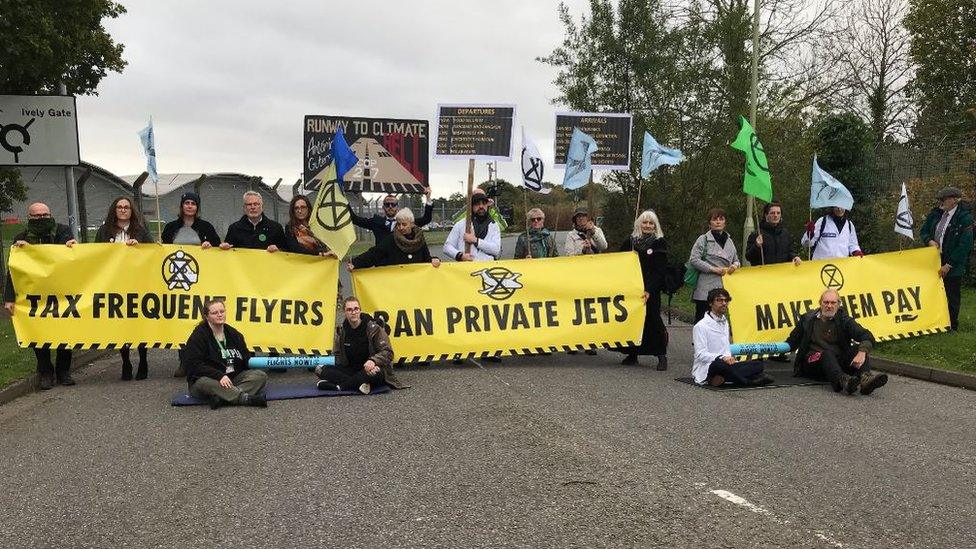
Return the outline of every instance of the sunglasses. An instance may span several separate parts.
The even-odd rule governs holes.
[[[533,217],[529,219],[531,222],[544,221],[544,218],[542,217]]]
[[[361,308],[360,307],[356,307],[354,308],[344,308],[345,312],[357,312],[361,311]]]
[[[388,208],[393,207],[397,207],[398,205],[398,203],[394,202],[388,202],[383,204],[383,207]]]

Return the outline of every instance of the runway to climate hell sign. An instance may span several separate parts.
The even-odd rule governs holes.
[[[438,269],[426,264],[355,270],[352,276],[355,295],[360,299],[363,310],[385,320],[391,328],[391,342],[398,361],[435,360],[454,356],[508,355],[547,350],[623,344],[640,341],[644,319],[643,285],[636,255],[629,252],[569,257],[489,262],[443,263]]]
[[[17,297],[13,321],[20,346],[64,345],[76,348],[117,347],[124,344],[171,347],[185,343],[193,328],[203,319],[202,304],[208,298],[222,298],[226,303],[227,323],[241,331],[252,349],[319,354],[331,352],[338,275],[338,260],[282,252],[271,254],[263,250],[204,250],[194,246],[147,244],[126,247],[115,244],[77,244],[73,248],[57,245],[34,245],[14,249],[9,264]]]

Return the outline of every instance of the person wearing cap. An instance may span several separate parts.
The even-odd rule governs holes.
[[[162,243],[167,244],[199,245],[204,249],[220,245],[221,241],[217,232],[212,224],[200,218],[200,208],[201,200],[199,194],[188,190],[180,197],[180,212],[178,218],[166,224],[163,229],[161,237]]]
[[[828,259],[848,257],[860,257],[864,255],[860,248],[855,227],[852,221],[846,216],[847,210],[840,207],[831,207],[827,213],[816,220],[807,222],[801,241],[801,246],[811,248],[811,256],[813,260]]]
[[[602,229],[596,226],[586,210],[577,210],[572,217],[574,228],[567,233],[564,246],[564,255],[569,256],[603,253],[609,248]]]
[[[727,317],[728,305],[732,298],[727,290],[720,287],[709,290],[706,299],[710,310],[693,327],[694,358],[692,372],[695,383],[702,385],[707,384],[718,387],[728,382],[740,386],[757,386],[766,385],[775,381],[764,373],[764,367],[762,361],[737,361],[731,352],[731,328]]]
[[[515,248],[514,259],[557,257],[558,253],[553,233],[544,227],[545,215],[540,208],[532,208],[526,214],[527,230],[518,236]]]
[[[351,221],[355,225],[371,231],[377,244],[392,234],[396,225],[396,215],[399,210],[397,197],[389,193],[383,200],[383,215],[375,215],[368,218],[359,216],[350,208]],[[422,228],[432,220],[433,206],[430,199],[431,191],[430,187],[426,187],[424,200],[425,204],[423,214],[420,218],[415,220],[414,225]]]
[[[458,261],[495,261],[501,256],[501,233],[499,227],[488,214],[488,210],[491,200],[482,189],[477,189],[472,193],[471,206],[473,213],[472,222],[470,231],[465,232],[465,224],[464,220],[455,223],[443,247],[445,255]],[[470,244],[470,252],[465,251],[466,244]]]
[[[948,187],[938,192],[937,197],[939,204],[928,215],[920,231],[920,239],[928,245],[939,249],[941,265],[939,273],[943,279],[948,303],[951,330],[958,330],[962,280],[968,268],[968,263],[974,240],[974,221],[972,211],[961,202],[962,194],[958,188]]]

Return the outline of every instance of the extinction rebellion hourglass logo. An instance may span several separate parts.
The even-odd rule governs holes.
[[[193,257],[182,250],[179,250],[165,257],[162,264],[162,277],[169,290],[173,290],[179,288],[183,290],[189,290],[191,286],[199,281],[199,266],[197,262]]]

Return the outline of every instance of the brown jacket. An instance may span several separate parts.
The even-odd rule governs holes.
[[[393,357],[393,351],[387,334],[383,327],[364,314],[363,322],[367,322],[367,335],[369,343],[369,352],[370,358],[383,372],[386,383],[394,389],[410,388],[397,378],[393,371],[392,365]],[[333,350],[337,367],[345,366],[347,362],[343,343],[344,337],[344,322],[336,328]]]

